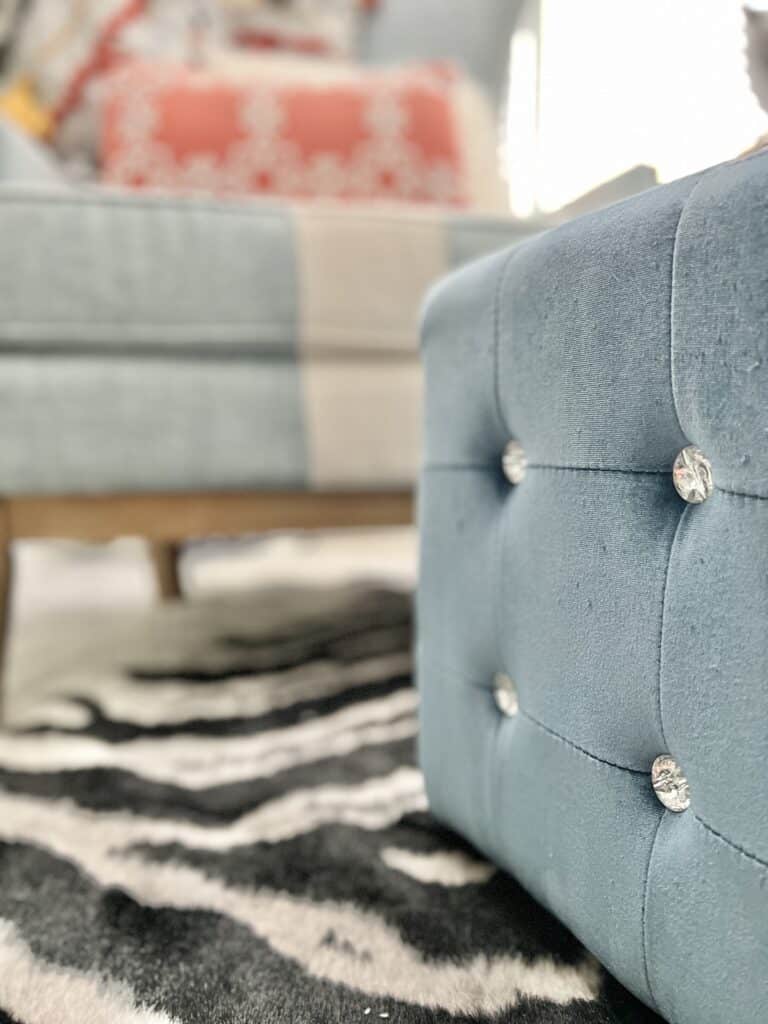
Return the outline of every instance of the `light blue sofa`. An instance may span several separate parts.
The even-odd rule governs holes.
[[[0,446],[0,494],[168,492],[273,489],[409,489],[417,475],[419,456],[418,312],[424,289],[451,267],[533,233],[539,226],[505,218],[461,216],[432,211],[389,214],[363,207],[295,206],[284,203],[156,199],[57,184],[56,168],[4,125],[0,137],[0,432],[20,443]],[[500,103],[505,88],[511,35],[520,0],[475,0],[471,19],[462,0],[387,0],[362,26],[359,55],[367,62],[448,56],[460,60]],[[362,285],[351,273],[365,267]]]
[[[14,538],[58,536],[103,540],[128,533],[151,539],[161,594],[178,595],[175,546],[189,537],[291,528],[411,522],[411,494],[420,463],[422,390],[418,350],[418,315],[424,293],[447,270],[536,233],[550,222],[439,211],[162,198],[69,186],[51,161],[0,120],[0,435],[7,440],[0,447],[0,639],[10,578],[9,544]],[[445,57],[462,62],[500,104],[508,77],[509,42],[522,0],[386,0],[361,27],[360,56],[368,62]]]
[[[418,356],[418,312],[425,290],[447,270],[533,233],[543,225],[503,217],[337,206],[160,198],[69,186],[51,161],[0,120],[0,433],[7,441],[0,446],[0,636],[10,573],[9,541],[16,537],[71,536],[99,540],[131,532],[153,540],[161,593],[177,594],[174,543],[196,535],[281,528],[411,521],[411,494],[420,461],[421,378]],[[521,0],[474,0],[469,18],[464,0],[388,0],[361,26],[360,57],[372,63],[411,58],[449,57],[463,62],[499,103],[507,80],[509,42]]]
[[[0,447],[0,495],[197,494],[274,491],[407,491],[418,477],[421,435],[421,382],[418,355],[418,315],[425,290],[448,270],[541,231],[551,221],[422,210],[385,211],[374,207],[176,199],[68,186],[50,161],[0,121],[0,434],[18,441]],[[508,80],[509,42],[523,0],[446,0],[387,0],[362,23],[360,58],[370,62],[447,57],[460,61],[501,105]],[[633,190],[648,183],[632,177],[618,184]]]
[[[621,981],[672,1024],[760,1024],[768,1019],[768,151],[656,189],[566,225],[460,271],[434,292],[425,315],[423,347],[427,381],[426,452],[421,491],[422,557],[419,664],[422,705],[422,757],[433,811],[512,873],[567,924]],[[702,490],[692,495],[679,461],[675,478],[688,503],[672,484],[679,453],[693,444],[708,461],[693,467]]]

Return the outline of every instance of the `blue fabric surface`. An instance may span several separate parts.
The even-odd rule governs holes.
[[[709,827],[768,864],[768,720],[764,704],[768,690],[768,502],[718,491],[704,506],[687,510],[681,519],[671,556],[665,613],[669,627],[665,632],[662,653],[664,670],[660,699],[667,742],[680,754],[696,797],[696,813]],[[696,682],[696,707],[692,714],[690,678]]]
[[[674,1024],[751,1024],[768,1019],[768,344],[768,156],[764,153],[649,192],[546,233],[459,271],[434,290],[425,312],[426,450],[420,505],[423,538],[418,647],[422,708],[422,757],[434,812],[512,872],[580,937],[624,984]],[[674,491],[670,470],[676,454],[687,444],[699,445],[713,462],[715,492],[702,506],[687,505]],[[650,767],[657,754],[677,757],[691,784],[692,806],[679,816],[664,809],[651,790]],[[501,454],[511,436],[520,441],[531,463],[522,484],[512,487],[501,472]],[[516,681],[521,710],[509,719],[496,709],[491,690],[498,671]]]
[[[483,83],[491,96],[500,102],[506,90],[511,37],[523,0],[472,0],[471,5],[464,0],[387,0],[366,19],[360,42],[360,53],[363,59],[375,63],[386,63],[412,60],[449,58],[461,63],[479,83]]]
[[[38,344],[67,350],[75,346],[164,348],[168,346],[197,350],[241,349],[295,352],[298,324],[295,246],[291,207],[254,203],[218,202],[123,195],[92,188],[63,193],[11,187],[0,189],[0,264],[9,270],[0,277],[0,343]]]
[[[227,202],[125,195],[94,189],[65,191],[9,186],[0,188],[0,432],[0,492],[5,494],[339,486],[413,486],[418,461],[419,383],[417,320],[421,289],[410,284],[409,270],[420,281],[541,228],[509,218],[467,217],[443,212],[323,208],[231,200]],[[371,269],[377,300],[349,293],[343,270],[354,261]],[[375,400],[374,424],[367,423],[365,404]]]
[[[692,194],[681,221],[676,254],[673,363],[676,404],[682,428],[710,455],[720,488],[768,497],[768,359],[766,355],[766,325],[768,321],[768,272],[765,255],[768,250],[768,200],[763,172],[767,156],[764,152],[741,162],[720,168],[703,177]]]
[[[307,479],[307,455],[299,368],[295,362],[282,358],[257,360],[237,358],[222,360],[124,356],[54,356],[4,355],[0,360],[0,434],[5,440],[0,447],[0,478],[5,493],[94,493],[196,490],[199,486],[217,490],[304,486]]]

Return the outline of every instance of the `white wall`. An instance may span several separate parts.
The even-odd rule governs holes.
[[[670,180],[737,155],[768,129],[768,115],[762,112],[751,94],[745,70],[743,20],[740,0],[541,0],[540,89],[535,131],[530,130],[531,110],[520,97],[511,107],[509,161],[513,206],[521,214],[535,207],[553,210],[639,162],[656,166],[661,180]],[[514,46],[531,53],[524,31]]]

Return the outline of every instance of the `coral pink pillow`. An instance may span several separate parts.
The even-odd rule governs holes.
[[[363,200],[379,199],[499,208],[500,197],[494,121],[479,92],[447,65],[431,65],[395,70],[374,70],[308,59],[263,56],[226,62],[202,71],[175,65],[134,64],[123,68],[110,79],[105,90],[102,131],[103,180],[114,185],[172,190],[202,190],[213,193],[268,194],[282,197]]]

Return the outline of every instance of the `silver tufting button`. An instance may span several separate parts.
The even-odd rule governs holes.
[[[528,463],[526,455],[522,447],[519,442],[513,439],[509,441],[505,449],[502,459],[503,470],[510,483],[517,485],[524,479]]]
[[[659,756],[654,760],[651,771],[651,781],[655,793],[660,802],[668,809],[677,813],[683,812],[689,808],[691,802],[689,784],[678,762],[670,754],[664,754]]]
[[[494,678],[494,696],[497,707],[503,714],[509,717],[513,717],[517,714],[519,706],[517,689],[512,679],[507,675],[499,672]]]
[[[676,458],[673,467],[673,480],[675,488],[680,496],[687,502],[693,504],[699,504],[707,500],[713,492],[713,480],[711,463],[700,449],[693,444],[683,449]]]

